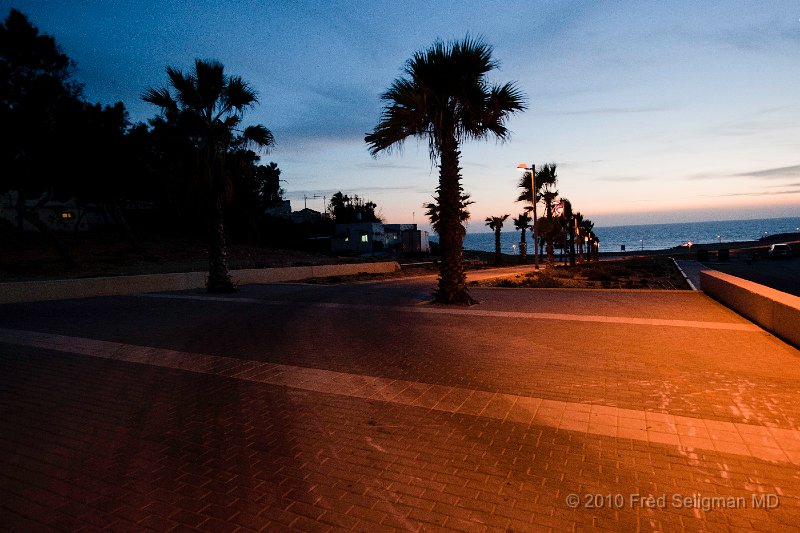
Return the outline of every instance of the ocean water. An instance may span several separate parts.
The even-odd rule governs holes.
[[[619,252],[623,244],[627,251],[668,249],[691,241],[696,244],[723,242],[736,242],[756,240],[767,235],[782,233],[800,232],[800,217],[783,218],[702,222],[595,227],[594,231],[600,240],[600,252]],[[467,233],[464,240],[464,249],[494,252],[494,233],[483,232],[481,233]],[[501,234],[501,244],[503,253],[513,254],[517,252],[520,234],[518,230],[504,230]],[[527,231],[528,249],[532,249],[532,235]],[[434,233],[430,240],[439,240]]]

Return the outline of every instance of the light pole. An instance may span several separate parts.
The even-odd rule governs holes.
[[[539,258],[537,221],[537,208],[535,180],[535,165],[532,163],[528,168],[525,163],[520,163],[517,167],[517,171],[524,172],[529,171],[531,178],[532,203],[533,211],[533,231],[534,253],[534,266],[537,271],[539,268]]]

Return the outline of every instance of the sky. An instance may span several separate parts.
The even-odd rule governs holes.
[[[275,134],[276,146],[262,158],[279,164],[291,207],[320,209],[336,190],[375,201],[386,222],[427,224],[422,204],[430,201],[438,180],[438,169],[430,162],[426,141],[407,140],[402,151],[372,158],[363,139],[380,120],[382,95],[412,55],[436,41],[481,36],[490,46],[501,67],[488,76],[492,83],[514,81],[526,96],[528,109],[510,118],[511,139],[501,144],[492,140],[463,144],[461,161],[464,189],[472,195],[470,232],[488,231],[483,222],[487,216],[521,213],[524,205],[517,203],[518,163],[557,163],[560,193],[597,226],[800,216],[800,2],[600,1],[390,1],[105,0],[0,0],[0,14],[4,19],[12,6],[20,10],[42,31],[52,35],[78,66],[74,77],[84,84],[87,99],[106,104],[123,101],[134,123],[152,118],[158,110],[140,100],[145,88],[167,86],[166,65],[188,70],[196,58],[220,60],[228,73],[242,76],[258,91],[260,104],[245,115],[245,124],[264,124]]]

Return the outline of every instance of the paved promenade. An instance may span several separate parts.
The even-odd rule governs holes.
[[[60,530],[346,530],[567,531],[574,530],[795,530],[800,521],[800,353],[698,292],[474,289],[482,304],[466,309],[427,304],[434,280],[423,278],[384,282],[321,286],[296,284],[248,286],[232,296],[212,297],[199,291],[0,306],[0,529],[15,531]]]

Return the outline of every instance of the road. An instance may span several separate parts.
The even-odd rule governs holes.
[[[791,528],[800,522],[800,405],[800,353],[700,293],[687,291],[630,291],[473,289],[481,304],[461,309],[428,303],[435,279],[421,278],[333,285],[281,284],[243,287],[238,294],[214,297],[195,291],[0,306],[0,432],[0,523],[12,530],[103,528],[125,530],[185,528],[240,531],[270,529],[387,531],[397,530],[530,531],[598,527],[615,530]],[[731,497],[707,512],[697,508],[720,496]],[[767,499],[780,501],[776,509],[755,508]],[[691,505],[675,505],[692,495]]]

